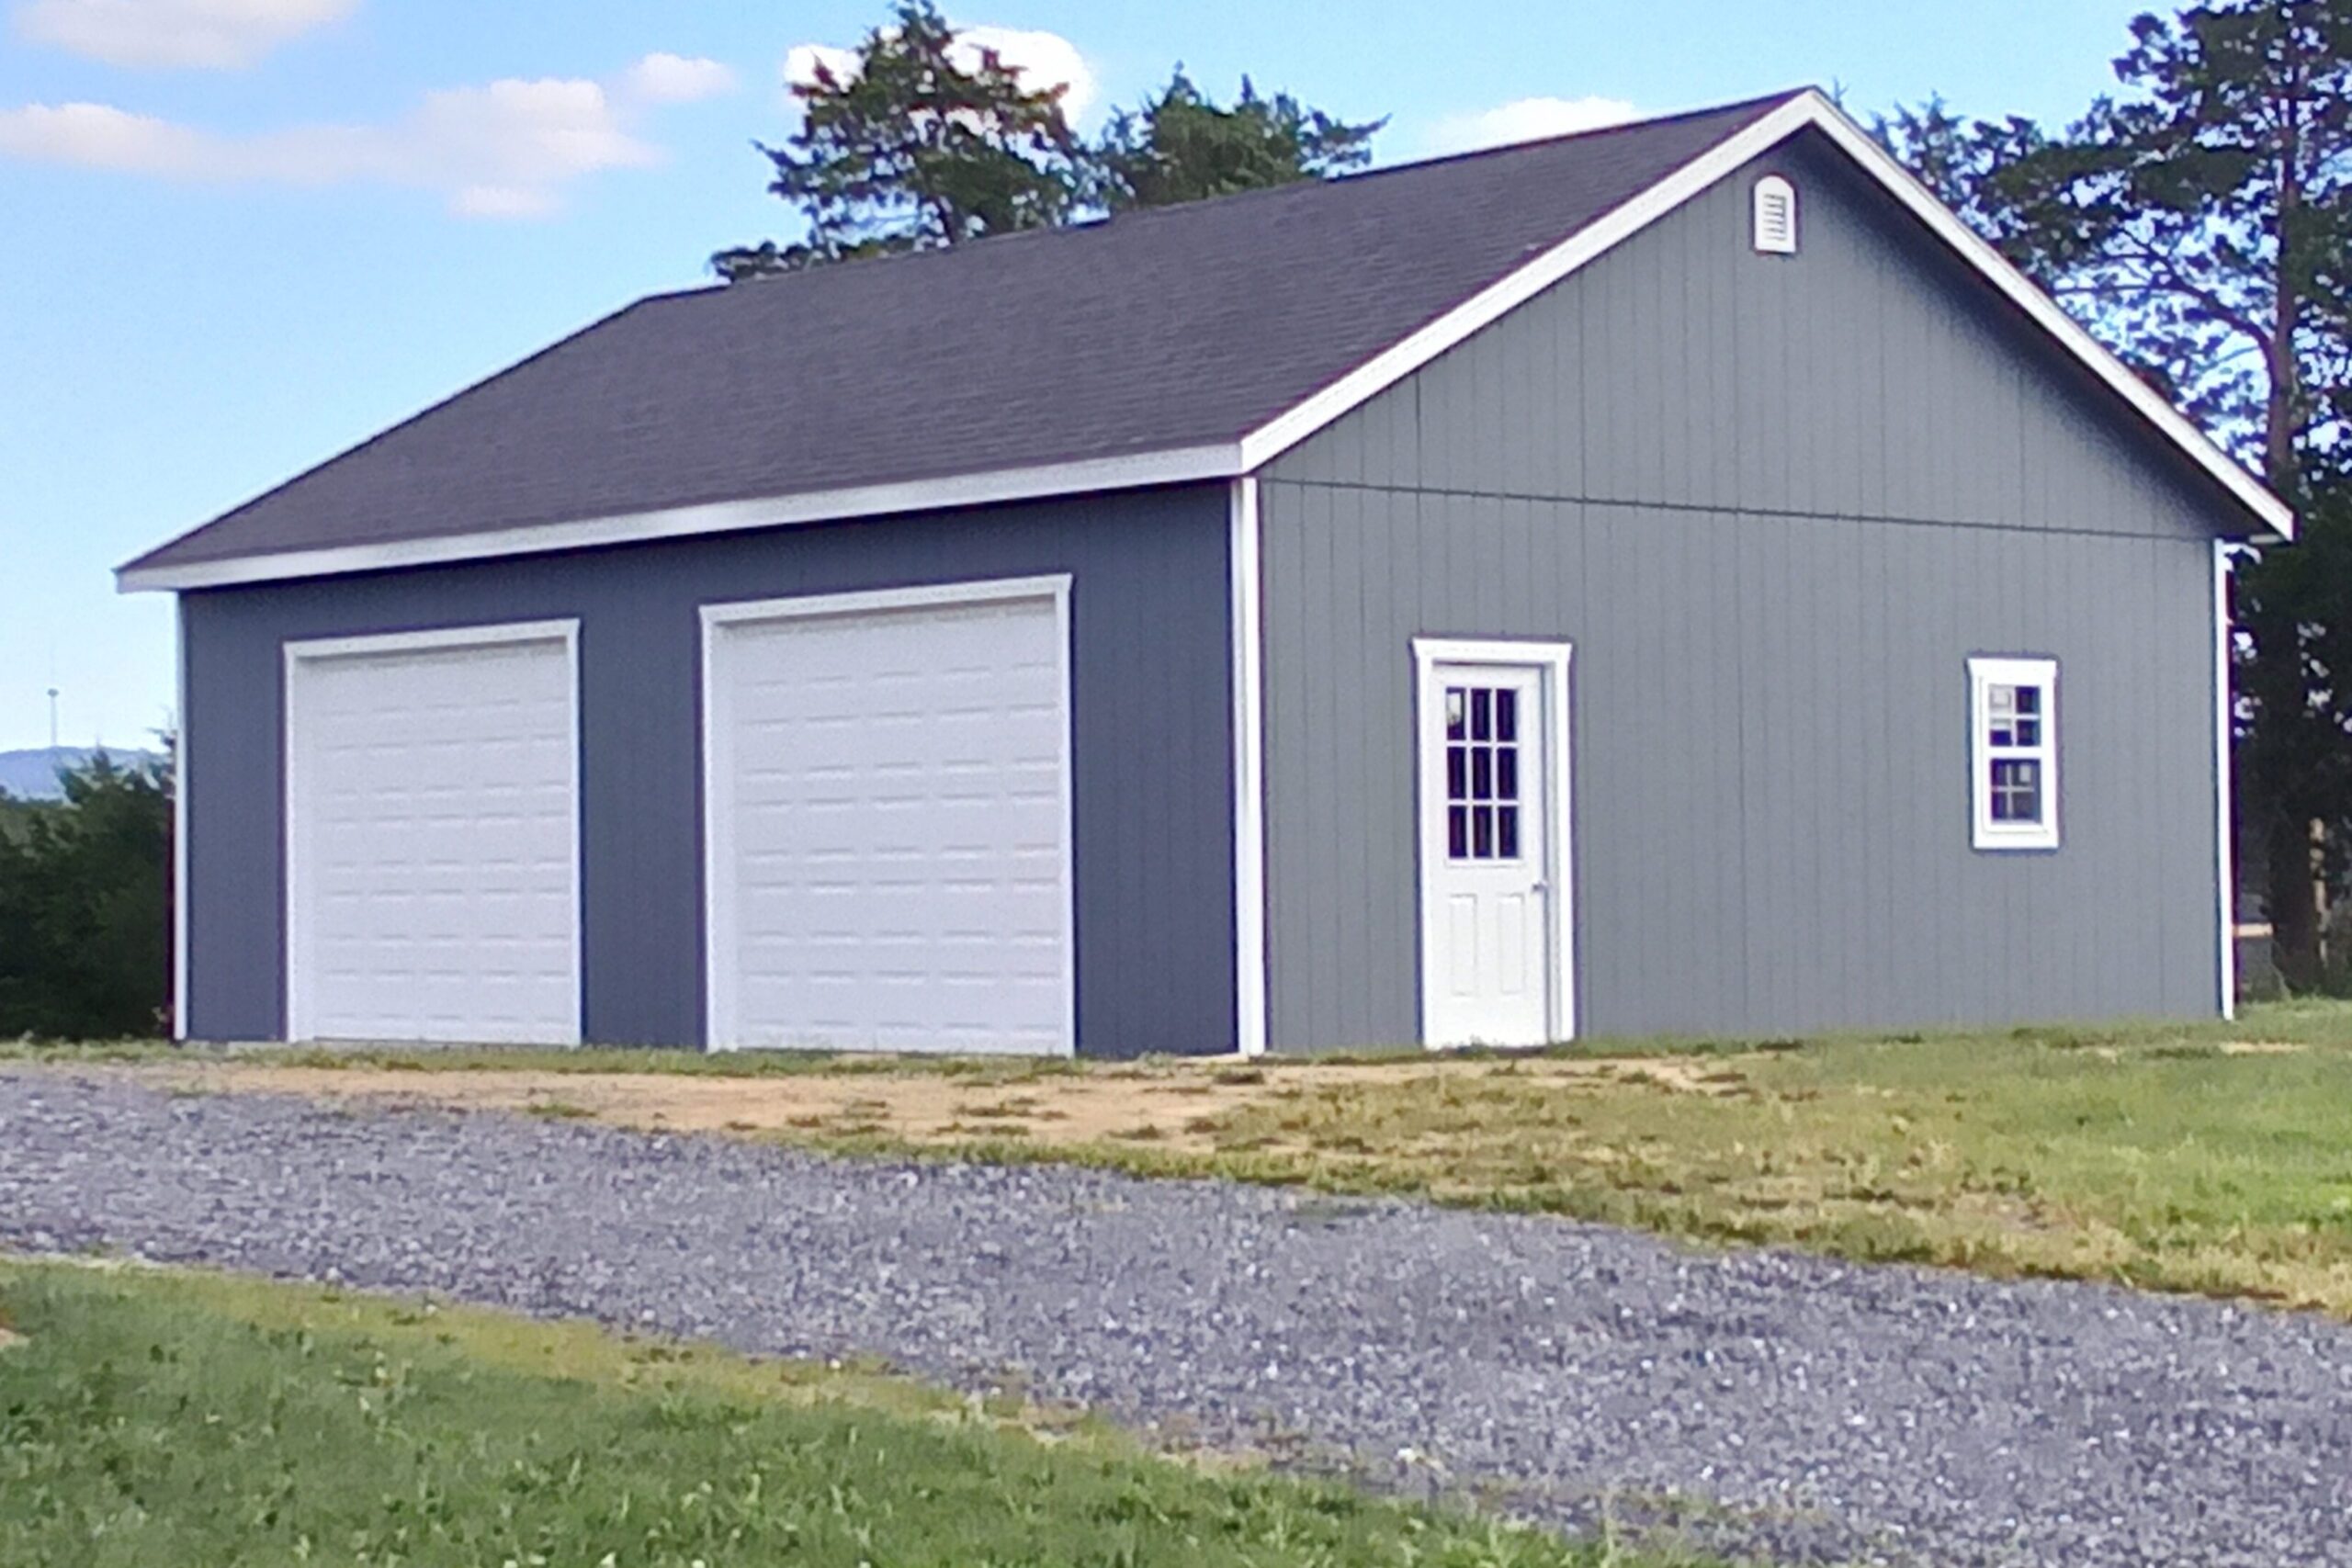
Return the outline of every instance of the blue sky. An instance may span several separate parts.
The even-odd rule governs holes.
[[[787,230],[749,140],[789,133],[782,74],[795,47],[849,45],[881,15],[880,4],[429,0],[0,0],[0,750],[46,743],[52,671],[63,741],[137,744],[169,717],[173,689],[168,600],[113,594],[110,568],[641,293],[696,283],[712,248]],[[1367,0],[1343,6],[1197,0],[1192,6],[975,0],[954,21],[1023,33],[1008,56],[1080,62],[1081,127],[1149,89],[1177,60],[1222,96],[1242,72],[1349,117],[1393,116],[1376,148],[1387,163],[1619,110],[1670,111],[1810,82],[1840,86],[1858,114],[1940,92],[1962,107],[2064,118],[2105,88],[2133,6],[2085,0],[1984,0],[1970,6],[1842,0],[1460,0],[1443,6]]]

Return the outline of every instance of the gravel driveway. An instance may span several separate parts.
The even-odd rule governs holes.
[[[61,1251],[89,1247],[456,1296],[805,1355],[869,1351],[937,1378],[980,1384],[1019,1368],[1036,1391],[1229,1441],[1306,1442],[1386,1485],[1492,1485],[1519,1511],[1573,1528],[1655,1514],[1668,1494],[1700,1538],[1801,1562],[1850,1558],[1951,1564],[2352,1563],[2352,1329],[2322,1321],[2068,1284],[2015,1284],[1759,1252],[1696,1257],[1645,1236],[1569,1223],[1186,1182],[1145,1183],[1084,1170],[847,1163],[717,1139],[668,1138],[501,1115],[333,1111],[278,1098],[170,1097],[122,1080],[0,1071],[0,1247]]]

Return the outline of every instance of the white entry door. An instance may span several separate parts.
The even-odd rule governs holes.
[[[710,1045],[746,1046],[973,1053],[1069,1054],[1074,1047],[1067,583],[1057,578],[707,607],[705,621]]]
[[[1566,976],[1565,701],[1567,656],[1565,647],[1419,642],[1419,721],[1423,1023],[1425,1042],[1431,1046],[1543,1044],[1573,1033]]]
[[[575,624],[556,622],[288,644],[286,661],[287,1025],[289,1038],[555,1044],[577,1043],[581,1028]]]

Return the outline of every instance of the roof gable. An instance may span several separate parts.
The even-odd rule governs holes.
[[[2290,532],[2292,514],[1973,234],[1819,95],[1808,92],[1543,142],[1123,217],[1109,222],[642,300],[121,569],[123,588],[190,588],[1237,475],[1250,471],[1807,125],[1818,127],[2277,532]]]

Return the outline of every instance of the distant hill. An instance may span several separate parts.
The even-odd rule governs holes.
[[[0,790],[18,799],[61,799],[62,793],[57,780],[58,770],[78,768],[96,754],[96,748],[56,747],[0,752]],[[126,767],[161,760],[160,752],[111,747],[103,749],[111,759]]]

